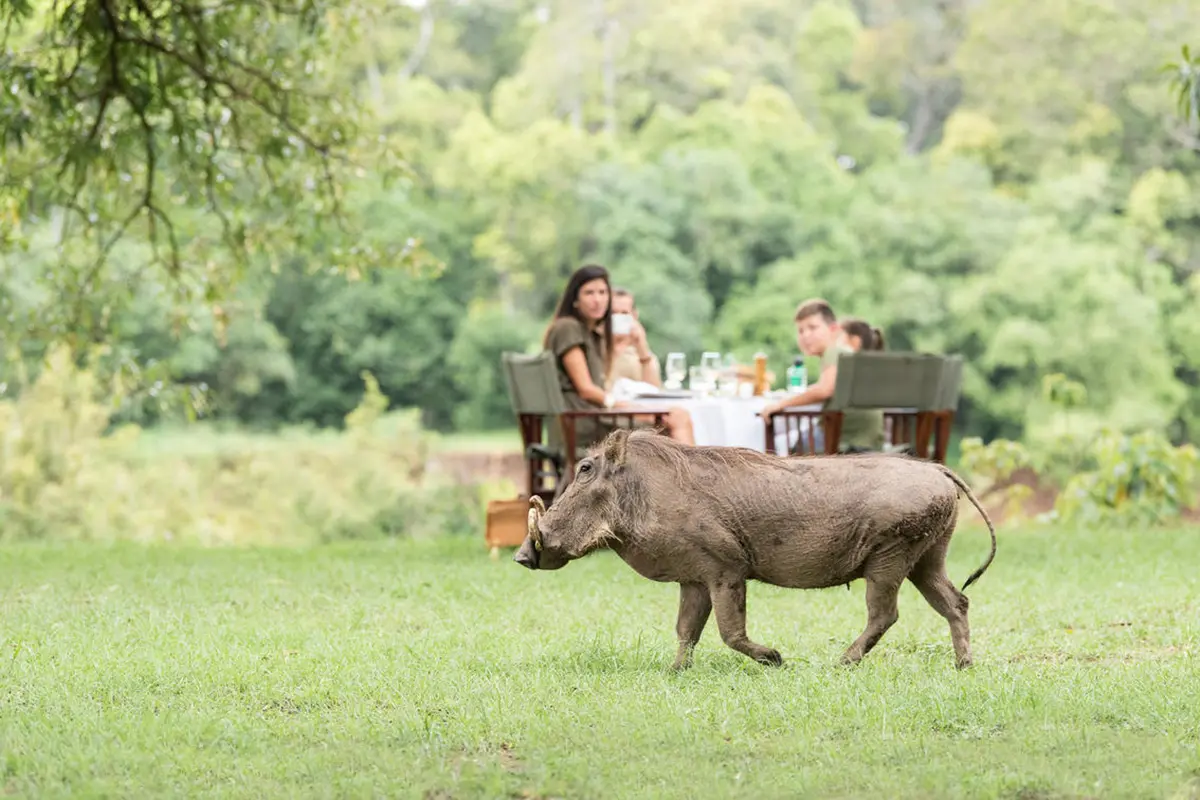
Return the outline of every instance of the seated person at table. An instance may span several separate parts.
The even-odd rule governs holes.
[[[855,352],[864,351],[881,351],[885,349],[885,343],[882,331],[863,320],[855,318],[845,318],[838,323],[840,331],[839,340]]]
[[[794,318],[799,348],[804,354],[821,358],[820,375],[817,381],[801,393],[784,398],[768,406],[761,413],[765,418],[791,407],[820,403],[826,408],[833,395],[837,377],[837,361],[840,354],[854,352],[849,345],[839,341],[840,328],[836,316],[827,302],[818,298],[800,303]],[[869,409],[852,409],[844,412],[839,447],[839,452],[863,452],[882,449],[884,440],[883,414],[881,410]],[[818,429],[816,439],[817,452],[822,452],[824,448],[823,429]]]
[[[553,319],[544,336],[543,346],[555,356],[560,384],[568,409],[575,410],[626,408],[631,404],[617,401],[603,387],[612,362],[613,345],[610,285],[607,270],[600,265],[587,265],[576,270],[569,280]],[[592,417],[575,419],[577,445],[582,447],[599,441],[616,427],[612,420]],[[683,408],[673,408],[665,420],[671,437],[687,444],[694,444],[690,415]],[[551,441],[558,439],[552,434]]]
[[[613,322],[613,359],[605,389],[611,391],[617,380],[623,378],[648,383],[661,388],[660,363],[648,346],[645,331],[639,320],[632,293],[628,289],[614,288],[612,292],[611,311]],[[621,326],[627,327],[627,332],[621,330]]]

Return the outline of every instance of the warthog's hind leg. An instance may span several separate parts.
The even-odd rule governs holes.
[[[867,624],[864,631],[845,652],[842,657],[842,664],[853,664],[859,662],[878,642],[883,635],[898,619],[897,601],[900,581],[885,580],[867,575],[866,580],[866,598],[868,614]]]
[[[960,669],[971,666],[972,662],[969,640],[969,627],[968,616],[969,600],[952,583],[945,570],[945,555],[947,547],[939,543],[921,558],[909,576],[909,580],[915,585],[930,605],[948,621],[956,659],[956,666]]]
[[[782,665],[782,657],[778,651],[752,642],[746,634],[746,584],[744,578],[716,582],[709,587],[721,637],[727,646],[763,664],[777,666]]]
[[[701,584],[682,583],[676,629],[678,641],[678,653],[672,669],[679,670],[691,666],[693,648],[699,640],[712,610],[712,600],[707,587]]]

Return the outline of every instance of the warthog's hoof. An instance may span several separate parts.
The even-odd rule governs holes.
[[[973,660],[969,657],[960,659],[956,659],[956,668],[960,670],[971,668],[973,665]]]
[[[769,666],[782,666],[783,659],[780,653],[776,650],[767,648],[755,656],[754,660],[761,664]]]

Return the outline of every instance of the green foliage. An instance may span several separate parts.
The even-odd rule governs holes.
[[[75,245],[56,262],[82,297],[104,279],[113,247],[129,233],[150,244],[149,263],[164,269],[160,274],[195,297],[211,300],[234,286],[246,257],[276,254],[281,243],[319,245],[336,267],[378,263],[385,255],[343,236],[345,194],[369,164],[375,174],[391,174],[398,164],[386,146],[362,132],[356,96],[337,92],[333,67],[382,4],[368,0],[349,4],[286,0],[274,3],[232,2],[216,6],[197,0],[154,0],[132,3],[46,1],[3,5],[0,16],[5,32],[0,68],[0,145],[5,153],[6,180],[0,187],[0,200],[12,214],[4,233],[36,232],[47,221]],[[213,257],[231,262],[214,270]]]
[[[568,273],[585,260],[607,264],[616,282],[634,290],[653,350],[767,352],[777,374],[796,352],[791,313],[799,300],[816,295],[883,328],[891,348],[961,353],[967,361],[958,424],[964,437],[1024,439],[1031,452],[1061,452],[1074,440],[1070,457],[1042,459],[1063,481],[1101,428],[1162,431],[1178,444],[1200,432],[1200,199],[1200,144],[1171,101],[1196,81],[1192,51],[1161,72],[1176,51],[1160,34],[1200,15],[1198,0],[1118,0],[1091,12],[1065,0],[968,3],[619,0],[570,4],[478,0],[472,3],[278,2],[261,15],[245,0],[193,21],[197,0],[125,4],[49,1],[3,8],[13,23],[0,66],[0,122],[9,132],[0,218],[20,227],[21,246],[0,251],[0,383],[37,368],[49,344],[105,345],[96,375],[122,386],[116,422],[173,423],[189,412],[227,424],[340,426],[361,397],[361,372],[371,371],[391,405],[418,409],[427,428],[512,426],[495,354],[535,347]],[[1058,372],[1088,387],[1087,396],[1065,411],[1042,396],[1042,379]],[[394,181],[387,152],[403,151],[409,169]],[[429,271],[373,270],[412,262],[421,251]],[[193,68],[207,44],[224,41],[200,69]],[[167,233],[173,229],[179,244],[178,270]]]
[[[1026,447],[1019,442],[1003,439],[997,439],[985,444],[979,437],[970,437],[962,440],[960,466],[967,473],[997,482],[1003,481],[1021,469],[1031,467],[1035,461]]]
[[[1179,115],[1189,122],[1200,120],[1200,52],[1195,57],[1191,53],[1189,45],[1185,44],[1181,48],[1180,61],[1169,64],[1163,69],[1172,73],[1171,82],[1176,94]]]
[[[543,331],[529,320],[506,311],[495,304],[476,303],[471,306],[445,356],[459,396],[465,398],[453,408],[454,427],[465,430],[487,430],[515,426],[514,418],[501,363],[501,353],[536,350]]]
[[[1058,515],[1064,522],[1131,526],[1160,524],[1176,519],[1182,510],[1192,507],[1196,499],[1197,464],[1200,460],[1194,446],[1174,447],[1160,432],[1149,431],[1131,435],[1108,431],[1093,442],[1089,451],[1092,468],[1071,477],[1063,488],[1055,508]]]
[[[276,437],[222,436],[211,430],[151,451],[140,428],[130,424],[104,436],[115,408],[99,398],[113,398],[115,389],[101,386],[94,371],[76,366],[67,347],[54,347],[36,380],[15,400],[0,399],[0,531],[5,539],[39,538],[234,543],[307,542],[336,538],[429,535],[478,530],[482,502],[476,486],[450,486],[423,473],[429,447],[414,413],[385,414],[388,405],[372,375],[365,373],[366,390],[360,405],[347,416],[347,433],[320,436],[293,430]]]
[[[1051,518],[1091,525],[1153,525],[1172,521],[1196,502],[1197,452],[1192,445],[1175,446],[1159,431],[1124,432],[1104,425],[1095,432],[1083,434],[1066,429],[1039,440],[1032,449],[1018,442],[998,438],[985,445],[977,436],[963,440],[960,466],[968,473],[1004,487],[1014,505],[1028,495],[1027,487],[1012,480],[1021,470],[1028,470],[1060,489]],[[1060,415],[1087,402],[1085,387],[1061,374],[1051,374],[1043,380],[1043,398],[1061,411]]]

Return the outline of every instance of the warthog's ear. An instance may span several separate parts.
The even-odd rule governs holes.
[[[618,429],[609,434],[605,442],[604,453],[605,459],[607,463],[613,466],[622,466],[625,462],[627,441],[631,432],[626,429]]]

